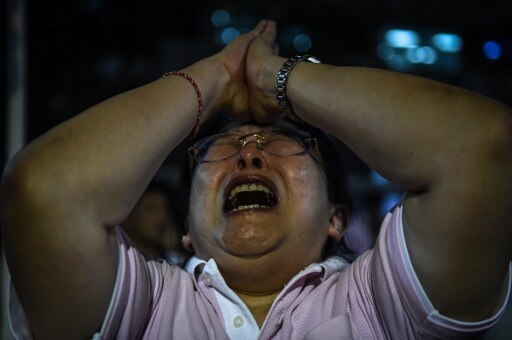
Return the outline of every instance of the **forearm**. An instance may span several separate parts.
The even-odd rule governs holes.
[[[403,218],[405,239],[414,268],[431,301],[443,314],[460,320],[477,321],[492,315],[510,258],[511,220],[509,205],[512,187],[510,176],[512,169],[512,124],[510,109],[499,103],[468,91],[415,76],[365,68],[336,67],[301,63],[291,73],[288,85],[288,95],[297,115],[309,123],[328,131],[340,139],[370,166],[387,178],[408,190],[418,192],[407,196]],[[467,285],[467,275],[469,271],[477,277],[486,278]]]
[[[187,80],[177,76],[170,76],[115,97],[95,106],[43,135],[20,152],[3,173],[1,191],[4,222],[3,235],[10,272],[35,336],[39,338],[87,338],[101,327],[114,288],[117,259],[117,238],[110,227],[122,222],[150,180],[170,151],[187,136],[194,127],[198,111],[198,100],[194,88]],[[265,22],[261,22],[255,29],[240,36],[218,53],[183,70],[196,82],[202,94],[203,106],[203,121],[216,111],[247,112],[247,94],[243,69],[248,45],[263,29]],[[84,311],[84,317],[70,318],[75,310]],[[36,250],[36,256],[28,250]]]
[[[195,125],[198,109],[197,97],[191,83],[178,76],[164,78],[112,98],[89,109],[40,137],[19,154],[14,166],[24,174],[22,180],[31,182],[23,184],[43,199],[54,204],[62,204],[80,207],[82,213],[93,215],[105,224],[119,223],[129,211],[169,152],[188,135]],[[214,58],[208,58],[183,70],[196,81],[202,93],[204,107],[203,120],[215,109],[224,75],[221,68]]]
[[[337,67],[307,63],[301,63],[291,72],[288,82],[288,95],[295,111],[303,120],[335,135],[354,151],[370,166],[394,182],[410,190],[417,191],[424,190],[451,171],[458,171],[469,163],[476,154],[490,151],[483,149],[493,145],[490,137],[498,126],[506,121],[508,109],[500,103],[459,88],[415,76],[367,68]]]
[[[306,122],[329,132],[343,142],[372,168],[410,192],[405,200],[402,224],[408,250],[414,269],[430,299],[444,315],[470,321],[484,317],[494,307],[510,257],[511,219],[509,205],[512,188],[512,116],[509,108],[492,100],[462,89],[414,76],[367,68],[337,67],[301,62],[289,73],[286,92],[296,114]],[[258,121],[270,122],[283,115],[276,101],[276,76],[286,59],[276,56],[275,39],[277,32],[275,25],[270,25],[261,36],[254,40],[248,53],[248,85],[250,92],[252,116]],[[468,273],[486,280],[467,280]]]

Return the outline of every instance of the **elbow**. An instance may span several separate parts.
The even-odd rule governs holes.
[[[484,151],[488,158],[495,164],[500,164],[509,168],[512,167],[512,110],[507,107],[503,107],[503,109],[493,115],[492,119],[489,119],[489,123],[485,132],[485,139],[486,141]]]
[[[1,177],[0,188],[3,206],[10,201],[13,197],[18,196],[24,191],[26,180],[23,179],[27,177],[26,176],[23,169],[24,167],[15,157],[10,160],[4,169]]]
[[[1,177],[0,188],[2,211],[4,215],[8,213],[10,214],[16,211],[20,211],[30,203],[35,201],[41,192],[39,186],[45,182],[40,180],[37,177],[38,172],[34,165],[26,161],[18,154],[9,161],[3,172]]]

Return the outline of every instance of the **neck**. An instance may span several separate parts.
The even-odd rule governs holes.
[[[256,295],[246,292],[234,291],[246,305],[251,312],[256,321],[260,328],[261,328],[266,318],[275,299],[279,295],[280,291],[268,293],[269,294],[260,294]]]

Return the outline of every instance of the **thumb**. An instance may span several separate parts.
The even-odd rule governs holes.
[[[256,38],[261,35],[265,28],[268,22],[267,20],[261,20],[252,30],[242,35],[236,40],[241,41],[245,44],[249,43]]]
[[[263,30],[261,34],[261,36],[267,43],[272,44],[274,41],[276,37],[277,33],[277,26],[275,21],[268,21]]]
[[[268,21],[266,20],[261,20],[250,32],[252,35],[257,36],[261,34],[264,30],[267,25]]]

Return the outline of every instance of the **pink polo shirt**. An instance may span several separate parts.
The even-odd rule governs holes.
[[[350,264],[339,258],[331,258],[320,264],[313,264],[296,275],[285,287],[273,304],[263,325],[260,329],[245,305],[225,283],[213,259],[207,262],[195,259],[189,262],[185,270],[162,262],[145,262],[140,253],[132,247],[128,239],[119,227],[116,232],[119,240],[119,263],[116,283],[112,299],[101,330],[94,335],[95,339],[308,339],[419,339],[472,338],[493,326],[502,313],[508,299],[510,288],[510,267],[502,294],[501,303],[491,318],[477,322],[462,322],[440,315],[426,295],[413,269],[404,239],[402,220],[402,207],[398,206],[385,217],[376,246],[362,255]]]

